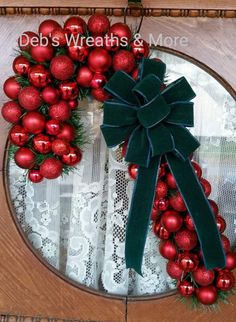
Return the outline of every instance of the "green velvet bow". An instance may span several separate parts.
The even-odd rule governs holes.
[[[138,174],[135,184],[129,214],[126,232],[125,258],[127,268],[133,268],[140,274],[145,243],[149,225],[151,212],[155,195],[155,190],[161,158],[165,157],[190,214],[192,216],[201,246],[205,265],[208,269],[225,266],[225,257],[216,223],[211,209],[189,159],[189,155],[199,147],[199,143],[185,127],[193,127],[193,103],[189,101],[194,98],[195,94],[186,79],[182,77],[172,83],[162,91],[163,84],[166,67],[163,62],[144,58],[140,64],[137,82],[127,74],[121,71],[116,72],[104,87],[115,99],[104,102],[104,117],[101,129],[108,147],[114,147],[128,139],[127,150],[125,160],[139,165]]]

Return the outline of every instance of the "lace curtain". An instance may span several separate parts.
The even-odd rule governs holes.
[[[9,177],[11,198],[18,219],[25,233],[34,247],[49,263],[71,279],[89,287],[114,294],[127,294],[138,295],[160,293],[164,292],[174,287],[173,281],[169,278],[165,270],[166,261],[160,255],[158,249],[159,242],[152,232],[151,223],[146,243],[142,269],[143,277],[125,268],[124,249],[126,223],[133,187],[133,183],[127,175],[127,164],[122,159],[120,149],[107,150],[99,128],[102,118],[102,111],[94,101],[86,101],[81,114],[91,140],[84,150],[83,159],[74,173],[68,176],[54,180],[46,180],[39,184],[34,185],[27,181],[24,171],[16,167],[12,161],[9,165]],[[233,99],[219,83],[198,67],[182,59],[169,54],[154,51],[152,55],[157,56],[167,63],[168,83],[183,75],[188,79],[197,95],[195,102],[195,126],[192,132],[197,136],[201,143],[201,147],[194,158],[202,165],[204,176],[211,182],[213,190],[211,198],[218,202],[222,213],[228,224],[226,234],[235,246],[235,217],[236,163],[235,159],[236,147],[236,107]]]

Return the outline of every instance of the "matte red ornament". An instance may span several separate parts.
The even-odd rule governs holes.
[[[195,229],[195,227],[192,219],[189,213],[185,216],[184,221],[184,223],[187,229],[191,231],[194,231]]]
[[[196,295],[199,302],[205,305],[211,305],[215,303],[217,299],[218,296],[216,288],[212,285],[208,285],[210,286],[203,286],[196,289]]]
[[[64,55],[59,55],[55,57],[54,57],[51,62],[50,65],[50,69],[51,73],[56,79],[61,80],[65,80],[69,79],[73,76],[74,72],[74,64],[73,62],[68,56]]]
[[[122,38],[126,41],[129,42],[131,38],[132,34],[130,29],[128,25],[124,23],[119,22],[112,25],[109,31],[109,33],[115,36],[119,36],[117,37]]]
[[[62,139],[55,139],[52,143],[52,150],[54,154],[61,156],[65,154],[68,154],[70,151],[70,146],[68,142]]]
[[[18,100],[20,105],[27,110],[29,110],[29,111],[37,109],[41,106],[42,102],[41,95],[39,91],[39,90],[32,86],[26,86],[28,87],[24,87],[20,92],[18,96]]]
[[[172,189],[177,189],[177,187],[175,179],[173,175],[169,172],[166,174],[166,182],[169,188]]]
[[[161,224],[160,222],[156,222],[153,227],[153,230],[156,236],[161,239],[164,240],[168,240],[170,237],[171,233],[164,228]]]
[[[30,52],[30,53],[32,57],[36,62],[41,63],[48,61],[50,61],[53,57],[54,53],[54,49],[50,42],[47,46],[43,45],[32,46]]]
[[[41,88],[45,87],[51,82],[50,75],[49,71],[46,69],[41,65],[36,65],[32,67],[31,67],[28,74],[28,78],[31,84],[36,87]]]
[[[182,229],[175,234],[175,241],[178,247],[183,250],[188,251],[189,251],[196,247],[198,242],[197,233],[196,235],[195,231],[191,231],[187,229]]]
[[[167,196],[168,188],[165,182],[160,180],[158,180],[156,187],[156,197],[160,199],[161,198],[163,198]]]
[[[102,48],[94,48],[90,53],[88,57],[88,67],[94,72],[98,72],[103,73],[107,71],[111,66],[112,62],[112,58],[107,50],[106,50]]]
[[[60,121],[65,121],[69,119],[71,114],[71,110],[69,106],[66,101],[62,101],[62,100],[57,103],[49,107],[49,115],[52,119],[56,119]]]
[[[196,176],[200,179],[202,175],[202,170],[200,166],[197,162],[193,161],[191,161],[193,167],[195,172]]]
[[[87,57],[89,53],[89,48],[87,44],[86,45],[86,40],[83,38],[82,38],[77,41],[72,41],[68,47],[68,54],[73,61],[80,62],[84,62]]]
[[[178,192],[174,194],[175,195],[170,196],[169,201],[171,207],[177,211],[182,212],[186,211],[186,207],[183,199],[180,193]]]
[[[42,98],[46,103],[51,105],[55,104],[59,101],[60,97],[60,93],[58,89],[51,86],[48,86],[44,88],[41,93]]]
[[[40,34],[45,37],[50,37],[53,30],[57,28],[60,28],[60,26],[58,22],[54,20],[50,19],[46,19],[48,20],[44,20],[39,26],[39,31],[38,29],[39,34]]]
[[[101,73],[94,73],[93,77],[91,81],[90,86],[91,88],[95,88],[95,89],[103,87],[107,81],[107,79],[105,75]]]
[[[233,287],[234,289],[235,283],[235,279],[233,273],[228,271],[223,271],[217,276],[216,281],[216,287],[221,290],[224,291],[230,291]]]
[[[223,248],[224,248],[225,252],[226,253],[230,251],[230,242],[229,240],[225,235],[221,235],[221,239]]]
[[[40,174],[44,177],[48,179],[54,179],[58,177],[62,174],[63,165],[62,165],[61,161],[53,157],[52,157],[45,160],[44,160],[40,166]]]
[[[66,47],[67,41],[67,40],[65,32],[61,27],[60,27],[53,29],[53,31],[51,33],[51,37],[52,43],[58,46],[64,47],[65,45]]]
[[[210,197],[209,196],[211,193],[211,185],[206,179],[202,178],[201,177],[200,182],[203,188],[204,192],[206,196],[206,197]]]
[[[92,35],[102,35],[106,34],[110,27],[110,22],[107,16],[103,14],[95,14],[91,16],[90,17],[88,21],[88,29]]]
[[[73,126],[67,123],[63,123],[60,130],[59,135],[58,133],[57,138],[63,139],[69,142],[73,141],[75,137],[75,130]]]
[[[177,286],[177,289],[180,294],[185,297],[191,297],[195,292],[195,288],[192,282],[185,280],[181,281],[180,281]]]
[[[25,169],[29,169],[33,168],[33,167],[35,163],[35,155],[29,148],[21,147],[15,152],[14,159],[16,164],[21,168]]]
[[[74,81],[64,81],[59,84],[59,89],[61,96],[62,99],[65,100],[73,100],[77,98],[79,93],[79,90],[76,82]]]
[[[226,223],[223,217],[219,215],[217,215],[216,218],[216,223],[220,233],[223,233],[225,231],[226,227]]]
[[[33,44],[39,39],[38,35],[36,33],[29,31],[25,31],[18,39],[18,44],[19,48],[23,51],[29,52],[32,45]]]
[[[193,272],[197,268],[199,263],[199,259],[197,255],[192,253],[187,252],[183,252],[185,253],[180,254],[178,258],[178,262],[181,268],[186,272]]]
[[[46,154],[50,152],[52,147],[52,144],[50,139],[49,136],[43,134],[39,134],[35,136],[34,135],[33,142],[33,147],[35,150],[36,151],[42,154]]]
[[[24,57],[23,56],[19,56],[14,59],[13,64],[12,66],[15,73],[16,74],[22,76],[23,76],[27,75],[31,66],[30,62]]]
[[[16,125],[12,127],[10,131],[9,136],[11,143],[17,146],[24,146],[27,141],[28,141],[29,137],[29,135],[25,129],[20,125]]]
[[[103,102],[110,98],[110,96],[103,88],[99,88],[97,89],[93,89],[91,90],[91,94],[94,98],[95,99],[98,101]]]
[[[113,52],[117,51],[120,47],[120,38],[117,36],[113,36],[109,34],[107,34],[104,38],[104,48],[109,51]]]
[[[139,41],[135,40],[130,43],[130,49],[131,51],[134,55],[136,59],[140,59],[144,57],[148,57],[149,53],[150,52],[148,43],[144,40],[142,39],[137,40]]]
[[[118,50],[113,57],[112,65],[114,70],[116,71],[121,70],[127,73],[129,73],[134,69],[135,65],[135,58],[132,52],[125,50]]]
[[[18,98],[18,95],[20,91],[21,86],[20,85],[16,80],[16,79],[14,76],[9,78],[4,82],[3,88],[4,92],[10,99],[15,100]]]
[[[79,86],[86,87],[90,87],[91,82],[94,73],[86,66],[83,66],[79,68],[78,71],[76,80],[79,85]]]
[[[170,232],[175,232],[179,231],[182,226],[183,222],[183,217],[177,212],[173,210],[168,210],[163,213],[161,219],[161,224]]]
[[[29,170],[28,174],[28,178],[31,182],[35,183],[39,183],[40,182],[44,179],[39,170],[35,169],[30,169],[32,170]]]
[[[84,20],[80,17],[76,16],[74,16],[67,19],[64,25],[64,29],[66,33],[76,35],[80,34],[84,34],[86,29],[86,24]]]
[[[44,116],[41,113],[34,111],[30,112],[28,112],[23,118],[22,124],[26,131],[33,134],[38,134],[42,132],[44,130],[45,126],[45,120]]]
[[[219,209],[215,201],[214,201],[210,199],[208,199],[210,205],[212,210],[215,215],[215,216],[219,213]]]
[[[60,130],[60,122],[58,120],[52,119],[46,122],[46,130],[47,134],[53,135],[54,136],[59,134]]]
[[[20,119],[22,114],[22,110],[18,103],[13,101],[8,101],[10,102],[7,102],[2,106],[1,113],[3,117],[7,122],[11,123],[15,123],[19,122]]]
[[[184,271],[183,270],[177,262],[173,261],[169,261],[167,264],[166,269],[167,272],[171,278],[178,280],[180,280],[184,274]]]
[[[196,283],[202,286],[206,286],[212,284],[214,280],[215,276],[215,274],[213,270],[206,270],[206,268],[202,265],[203,266],[199,266],[192,274],[193,274],[193,277]]]
[[[69,150],[69,153],[62,156],[61,159],[63,163],[70,166],[74,166],[80,162],[82,158],[82,153],[80,149],[76,147],[72,147],[72,145]]]
[[[160,254],[165,258],[170,260],[174,260],[177,256],[177,249],[175,245],[170,240],[166,240],[161,242],[159,248]]]
[[[131,179],[136,180],[138,174],[138,170],[139,166],[136,164],[130,164],[128,167],[128,172]]]
[[[156,199],[154,202],[154,207],[160,211],[166,211],[168,209],[169,203],[168,199],[166,198],[162,198],[160,199]]]
[[[75,100],[70,100],[67,102],[68,104],[71,109],[72,110],[77,109],[78,105],[78,100],[74,99]]]
[[[235,269],[236,267],[236,253],[234,252],[228,252],[226,255],[226,264],[225,268],[231,270]]]

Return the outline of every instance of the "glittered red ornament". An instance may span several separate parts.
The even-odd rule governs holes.
[[[125,50],[118,50],[113,57],[112,65],[114,70],[116,71],[121,70],[127,73],[129,73],[134,69],[135,65],[135,58],[132,52]]]
[[[46,126],[45,126],[47,134],[54,135],[54,136],[59,134],[60,130],[60,122],[58,120],[52,119],[46,122]]]
[[[58,133],[57,138],[63,139],[69,142],[73,141],[75,137],[75,130],[73,126],[67,123],[63,123],[60,130],[59,135]]]
[[[12,66],[15,73],[16,74],[22,76],[23,76],[27,75],[31,66],[30,62],[24,57],[23,56],[19,56],[14,59],[13,64]]]
[[[178,262],[181,268],[186,272],[193,272],[197,268],[199,263],[199,259],[197,255],[192,253],[187,252],[183,252],[185,253],[180,254],[178,258]]]
[[[46,19],[48,20],[44,20],[39,26],[39,31],[38,29],[39,34],[40,34],[45,37],[51,36],[52,31],[57,28],[61,28],[60,27],[59,23],[54,20],[50,19]]]
[[[71,109],[72,110],[76,109],[78,106],[78,100],[76,99],[72,100],[68,100],[68,102],[67,102],[69,106]]]
[[[127,41],[128,43],[131,38],[132,34],[130,29],[128,25],[124,23],[119,22],[112,25],[109,31],[111,35],[117,36],[121,39],[122,38],[126,41]]]
[[[40,166],[40,174],[44,177],[48,179],[54,179],[58,177],[62,174],[62,170],[63,166],[61,162],[57,159],[52,157],[45,160],[44,160]]]
[[[32,57],[36,62],[40,63],[44,62],[49,61],[53,58],[54,53],[54,49],[50,42],[47,46],[43,45],[32,46],[30,52],[30,53]]]
[[[171,233],[164,228],[161,224],[160,222],[156,222],[153,227],[153,231],[157,237],[163,240],[168,240],[170,237]]]
[[[29,135],[25,129],[20,125],[16,125],[12,127],[9,134],[9,138],[12,144],[19,146],[24,146],[27,141],[28,141],[29,137]]]
[[[162,211],[166,211],[168,209],[169,203],[168,199],[166,198],[159,198],[161,199],[156,199],[154,202],[154,206],[157,210]]]
[[[89,53],[89,48],[87,44],[86,45],[86,40],[83,38],[81,38],[77,41],[72,41],[68,47],[68,54],[73,61],[80,62],[84,62],[87,57]]]
[[[221,290],[224,291],[228,291],[235,287],[235,279],[233,273],[228,271],[223,271],[217,276],[216,281],[216,287]]]
[[[196,295],[199,302],[205,305],[211,305],[215,303],[218,297],[216,288],[212,285],[208,285],[210,286],[203,286],[196,289]]]
[[[140,59],[144,57],[148,57],[149,53],[150,52],[148,43],[144,40],[142,39],[137,40],[139,41],[135,40],[130,43],[130,49],[131,51],[134,55],[136,59]]]
[[[100,102],[103,102],[110,98],[110,96],[103,88],[99,88],[97,89],[93,89],[91,90],[91,94],[93,97],[95,99]]]
[[[51,62],[50,65],[50,69],[51,73],[56,79],[61,80],[65,80],[69,79],[73,76],[74,72],[74,66],[73,62],[68,56],[64,55],[59,55],[55,57],[54,57]]]
[[[28,112],[23,118],[23,119],[22,123],[24,128],[30,133],[34,134],[38,134],[42,132],[44,130],[45,126],[45,120],[44,116],[41,113],[34,111],[30,112]]]
[[[41,93],[42,98],[44,101],[45,102],[51,105],[52,105],[58,102],[60,98],[60,93],[58,89],[51,86],[48,86],[44,88]]]
[[[169,188],[172,189],[177,189],[177,187],[175,179],[173,175],[169,172],[166,174],[166,182]]]
[[[159,250],[161,255],[165,258],[170,260],[174,260],[176,258],[177,254],[177,249],[175,245],[169,240],[165,240],[160,243]]]
[[[95,89],[103,87],[107,81],[107,79],[105,75],[100,73],[94,73],[93,77],[91,81],[90,86],[91,88],[95,88]]]
[[[184,221],[184,223],[187,229],[193,231],[195,230],[195,227],[192,219],[189,213],[185,216]]]
[[[72,145],[69,149],[69,153],[62,156],[61,159],[63,163],[70,166],[74,166],[80,162],[82,158],[82,153],[80,149],[76,147],[72,147]]]
[[[4,92],[10,99],[15,100],[18,98],[18,95],[20,91],[21,86],[20,85],[16,80],[16,79],[14,76],[9,78],[4,82],[3,88]]]
[[[35,44],[38,40],[39,38],[37,34],[33,32],[29,31],[25,31],[18,39],[18,45],[21,50],[24,51],[28,52],[33,44]]]
[[[156,197],[160,199],[161,198],[162,198],[166,197],[168,190],[166,183],[164,181],[158,180],[156,187]]]
[[[54,154],[61,156],[69,153],[70,151],[70,146],[68,142],[64,140],[60,139],[55,139],[52,143],[52,150]]]
[[[40,93],[35,87],[31,86],[26,86],[28,87],[24,87],[20,92],[18,96],[18,100],[20,105],[27,110],[34,110],[38,108],[39,108],[42,103],[42,101]]]
[[[110,22],[107,16],[103,14],[95,14],[91,16],[90,17],[88,21],[88,29],[92,35],[105,35],[110,27]]]
[[[79,91],[77,84],[75,81],[64,81],[59,84],[59,89],[61,96],[62,99],[65,100],[72,100],[78,97]]]
[[[67,19],[64,25],[64,29],[66,33],[76,35],[80,34],[84,34],[84,33],[86,29],[86,24],[84,20],[80,17],[76,16],[74,16]]]
[[[52,144],[50,139],[49,136],[43,134],[39,134],[35,136],[34,135],[33,142],[33,147],[35,150],[36,151],[42,154],[46,154],[50,152],[52,147]]]
[[[137,80],[138,79],[139,69],[137,66],[136,69],[135,67],[131,74],[132,78],[135,80]]]
[[[105,47],[104,44],[104,38],[105,37],[101,36],[97,35],[99,36],[93,36],[91,41],[91,45],[94,47]]]
[[[25,169],[29,169],[33,168],[33,167],[35,163],[35,155],[29,148],[21,147],[16,151],[16,152],[14,156],[15,163],[21,168]]]
[[[211,185],[206,179],[202,178],[201,177],[200,182],[203,188],[204,192],[207,198],[211,193]]]
[[[210,205],[212,210],[215,215],[215,216],[219,213],[219,209],[215,201],[214,201],[210,199],[208,199]]]
[[[197,162],[193,161],[191,161],[192,165],[194,169],[195,173],[199,179],[201,178],[202,174],[202,170],[200,166]]]
[[[46,69],[41,65],[36,65],[32,67],[31,67],[28,74],[28,78],[31,84],[36,87],[41,88],[45,87],[51,82],[50,75],[49,71]]]
[[[197,234],[196,235],[195,231],[191,231],[187,229],[182,229],[175,234],[175,241],[178,247],[183,250],[188,251],[192,249],[197,246],[198,241]]]
[[[202,265],[203,266],[199,266],[192,274],[193,274],[193,277],[196,283],[202,286],[206,286],[212,284],[214,280],[215,276],[215,274],[213,270],[208,270]]]
[[[44,179],[39,170],[35,169],[30,169],[32,170],[29,170],[28,174],[28,178],[31,182],[35,183],[39,183],[40,182]]]
[[[2,106],[1,113],[3,117],[7,122],[11,123],[15,123],[19,122],[20,119],[22,114],[22,110],[18,103],[17,103],[13,101],[8,101],[10,102],[7,102]]]
[[[66,39],[65,31],[60,27],[56,28],[51,32],[51,38],[52,42],[55,46],[59,46],[63,47],[66,46],[67,42],[67,37]]]
[[[104,38],[104,48],[109,51],[113,52],[117,51],[120,47],[120,41],[119,37],[110,35],[111,34],[107,34]]]
[[[184,273],[183,269],[180,266],[177,262],[173,261],[169,261],[167,264],[166,269],[167,272],[171,278],[179,280],[181,279]]]
[[[225,268],[231,270],[235,269],[236,267],[236,253],[234,252],[228,252],[226,255],[226,264]]]
[[[223,248],[224,248],[225,252],[226,253],[230,251],[230,242],[229,240],[225,235],[221,235],[221,239]]]
[[[76,80],[79,85],[79,86],[86,87],[90,87],[91,79],[92,81],[93,75],[94,73],[86,66],[82,66],[78,69],[77,76]]]
[[[180,294],[185,297],[191,297],[195,292],[195,288],[192,282],[185,280],[181,281],[180,281],[177,286],[177,289]]]
[[[217,215],[216,218],[216,223],[220,233],[223,233],[225,231],[226,227],[226,223],[223,217],[219,215]]]
[[[171,196],[170,195],[169,202],[171,207],[177,211],[182,212],[186,211],[186,207],[183,199],[180,193],[178,192],[176,193]]]
[[[94,72],[98,72],[103,73],[107,71],[110,67],[112,63],[112,59],[108,51],[102,48],[94,48],[90,53],[88,57],[88,67]]]
[[[66,101],[62,101],[62,100],[57,103],[49,107],[49,115],[52,119],[56,119],[60,121],[65,121],[69,119],[71,114],[71,110],[69,106]]]
[[[161,219],[161,224],[170,232],[177,232],[182,227],[183,221],[183,217],[177,212],[173,210],[168,210],[163,213]]]

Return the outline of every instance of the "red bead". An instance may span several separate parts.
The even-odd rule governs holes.
[[[223,291],[228,291],[234,288],[235,283],[235,279],[233,273],[227,271],[223,271],[217,276],[216,283],[216,287]]]
[[[103,102],[110,98],[110,96],[103,88],[99,88],[97,89],[93,89],[91,90],[91,94],[94,98],[95,99],[100,102]]]
[[[168,240],[170,237],[171,233],[166,230],[161,224],[160,222],[156,222],[153,227],[153,231],[155,235],[159,238],[163,240]]]
[[[216,218],[216,223],[218,228],[221,234],[222,233],[225,231],[226,227],[226,223],[223,217],[219,215],[217,215]]]
[[[59,23],[54,20],[50,19],[48,19],[41,22],[41,24],[39,26],[39,34],[40,34],[45,37],[51,36],[52,31],[57,28],[61,28],[60,27]]]
[[[181,215],[177,212],[173,210],[168,210],[170,211],[165,211],[162,215],[161,220],[161,224],[168,230],[166,231],[172,232],[176,232],[181,228],[183,223],[183,219]]]
[[[216,288],[212,285],[208,285],[210,286],[203,286],[196,289],[196,295],[199,302],[205,305],[211,305],[215,303],[218,297]]]
[[[44,160],[40,166],[40,174],[44,177],[48,179],[54,179],[60,176],[62,173],[63,166],[61,162],[57,159],[52,157],[45,160]]]
[[[84,34],[84,33],[86,29],[86,24],[84,20],[80,17],[76,16],[74,16],[67,19],[64,25],[64,29],[66,33],[76,35],[80,34]]]
[[[167,272],[171,278],[175,279],[180,280],[184,274],[184,271],[183,270],[177,262],[173,261],[169,261],[167,264],[166,269]]]
[[[65,80],[69,79],[73,76],[74,72],[74,64],[73,62],[68,56],[64,55],[58,55],[53,58],[50,64],[50,69],[51,73],[56,79],[61,80]]]
[[[102,35],[106,34],[109,29],[110,25],[110,22],[107,16],[103,14],[95,14],[91,16],[90,17],[88,21],[88,29],[92,35]]]
[[[52,119],[48,121],[47,120],[46,127],[46,132],[51,135],[55,135],[54,136],[59,134],[60,130],[60,122],[58,120]]]
[[[102,48],[94,48],[90,53],[88,57],[88,67],[94,72],[98,72],[103,73],[107,71],[110,67],[112,63],[112,59],[108,51]]]
[[[59,101],[60,97],[60,95],[59,90],[53,87],[49,86],[46,86],[41,93],[42,98],[44,101],[45,102],[51,105],[55,104]]]
[[[213,212],[216,217],[217,213],[218,215],[219,209],[217,205],[216,202],[210,199],[208,199],[210,205]]]
[[[91,81],[90,86],[91,88],[95,88],[96,89],[104,86],[107,81],[106,77],[104,77],[106,76],[100,73],[95,73],[93,76],[92,80]]]
[[[195,290],[195,288],[192,282],[185,280],[178,282],[178,284],[177,289],[180,294],[185,297],[190,297],[194,294]]]
[[[61,27],[58,27],[53,30],[51,34],[51,38],[52,42],[58,46],[64,47],[65,45],[66,47],[67,41],[67,40],[65,32]]]
[[[32,46],[30,52],[32,57],[36,62],[41,63],[48,61],[50,61],[53,57],[54,53],[54,49],[50,42],[47,46],[43,45]]]
[[[235,269],[236,267],[236,253],[234,252],[228,252],[226,255],[226,264],[225,268],[231,270]]]
[[[61,156],[65,154],[68,154],[70,151],[70,146],[68,142],[64,140],[60,139],[55,139],[52,143],[52,150],[54,154]]]
[[[184,219],[184,223],[187,229],[193,231],[195,230],[195,227],[192,219],[190,215],[191,214],[187,214]]]
[[[8,101],[10,102],[7,102],[2,106],[1,113],[3,117],[7,122],[11,123],[15,123],[19,122],[20,119],[22,114],[22,110],[18,103],[17,103],[13,101]]]
[[[135,164],[130,164],[128,167],[128,172],[131,179],[136,180],[138,174],[138,170],[139,166]]]
[[[39,170],[34,169],[30,169],[32,170],[29,170],[28,174],[28,178],[31,182],[35,183],[39,183],[40,182],[44,179]]]
[[[86,66],[81,66],[78,70],[77,76],[76,80],[79,85],[79,86],[86,87],[90,87],[91,82],[93,78],[93,74],[95,74]]]
[[[175,195],[170,196],[169,201],[170,205],[173,209],[177,211],[182,212],[186,211],[186,207],[183,199],[180,193],[178,192],[174,194]]]
[[[68,47],[68,54],[73,61],[80,62],[84,62],[87,57],[89,53],[89,48],[84,39],[85,38],[82,38],[77,41],[72,41]]]
[[[18,39],[18,45],[21,50],[24,51],[28,52],[30,49],[33,43],[39,39],[38,35],[36,33],[29,31],[25,31]]]
[[[69,152],[69,153],[62,156],[62,158],[61,158],[63,163],[70,166],[74,166],[80,162],[82,158],[82,154],[80,149],[75,147],[70,147]]]
[[[52,119],[56,119],[60,121],[64,121],[69,119],[71,114],[71,110],[69,106],[66,101],[62,101],[62,100],[57,103],[49,107],[49,115]]]
[[[113,57],[112,65],[114,70],[116,71],[121,70],[127,73],[129,73],[134,69],[135,65],[135,58],[132,52],[130,52],[126,50],[118,50]]]
[[[124,23],[119,22],[112,25],[109,31],[113,36],[117,36],[121,39],[122,38],[128,43],[131,38],[132,34],[130,29],[128,25]]]
[[[18,100],[20,105],[27,110],[31,111],[34,110],[38,109],[41,106],[42,102],[41,95],[39,91],[39,90],[32,86],[26,86],[28,87],[24,87],[20,92],[18,96]]]
[[[166,183],[164,181],[158,180],[156,187],[156,196],[158,199],[163,198],[167,196],[168,189]]]
[[[169,188],[172,189],[177,189],[177,187],[175,179],[171,173],[170,172],[166,174],[166,182]]]
[[[36,151],[42,154],[46,154],[50,152],[51,150],[52,144],[49,137],[47,135],[41,134],[37,134],[33,139],[33,146]]]
[[[197,246],[198,241],[197,234],[193,231],[191,231],[187,229],[182,229],[175,234],[175,241],[178,247],[183,250],[187,251],[191,250]]]
[[[187,252],[185,252],[179,255],[178,262],[181,268],[186,272],[193,272],[197,267],[199,263],[198,255]]]
[[[177,249],[176,247],[171,241],[167,240],[166,241],[162,241],[159,248],[160,254],[165,258],[170,260],[174,260],[176,258],[177,254]]]
[[[15,163],[21,168],[25,169],[29,169],[33,168],[33,167],[35,163],[35,155],[29,148],[21,147],[16,151],[16,152],[14,156]]]
[[[31,84],[36,87],[40,88],[45,87],[51,82],[50,75],[49,71],[45,69],[42,65],[36,65],[32,67],[31,67],[29,71],[28,77]]]
[[[70,142],[74,140],[75,136],[75,130],[73,126],[67,123],[63,123],[60,130],[59,135],[58,133],[57,138],[66,140],[66,141]]]
[[[24,57],[23,56],[19,56],[15,58],[13,62],[13,68],[14,72],[18,75],[23,76],[27,75],[31,66],[30,62]]]
[[[148,57],[149,53],[149,47],[148,43],[144,40],[142,39],[137,40],[139,41],[135,40],[130,43],[130,47],[131,51],[134,55],[136,59],[140,59],[144,57]]]
[[[154,207],[158,209],[160,211],[166,211],[168,209],[169,203],[168,199],[166,198],[160,198],[162,199],[158,199],[154,201]]]
[[[230,250],[230,242],[228,238],[224,235],[221,235],[221,239],[223,247],[225,251],[225,253],[228,253]]]
[[[15,77],[9,77],[5,82],[3,87],[4,91],[4,92],[10,99],[15,100],[18,98],[18,95],[20,91],[20,84],[17,82]]]
[[[193,274],[193,277],[196,283],[202,286],[206,286],[212,284],[214,280],[215,276],[215,274],[213,270],[205,270],[207,269],[203,266],[199,266],[192,274]]]
[[[193,161],[191,161],[193,167],[195,172],[196,176],[200,179],[202,175],[202,170],[200,166],[197,162]]]
[[[210,184],[206,179],[202,178],[201,177],[200,182],[203,188],[204,192],[207,198],[208,196],[209,198],[209,196],[211,193],[211,186]]]
[[[38,134],[42,132],[44,130],[45,126],[45,119],[43,115],[38,112],[32,111],[33,112],[28,112],[23,118],[22,124],[23,122],[23,127],[30,133],[34,134]]]
[[[9,137],[12,144],[19,146],[24,146],[27,141],[28,141],[29,137],[28,133],[27,132],[23,127],[19,125],[15,125],[15,127],[14,125],[10,131],[9,136]]]
[[[59,90],[61,94],[61,98],[64,100],[73,100],[77,98],[79,93],[79,90],[76,82],[72,81],[62,81],[59,86]]]

